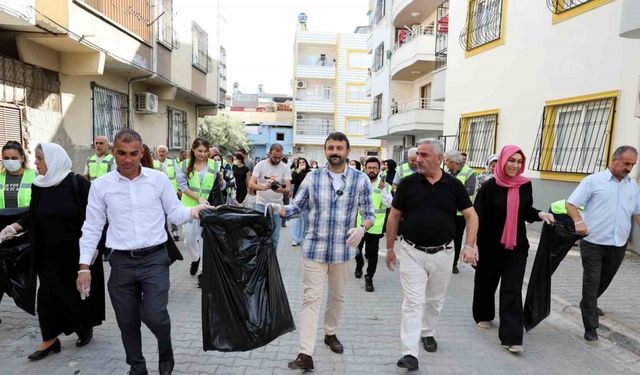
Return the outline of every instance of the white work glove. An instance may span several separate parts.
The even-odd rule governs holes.
[[[360,226],[355,228],[350,229],[347,233],[349,236],[347,240],[347,245],[350,247],[357,247],[361,241],[365,233],[365,231],[363,227]]]
[[[555,221],[553,214],[546,212],[540,211],[538,214],[538,216],[544,223],[549,224],[550,224]]]
[[[1,231],[0,232],[0,242],[6,241],[11,239],[17,235],[17,231],[15,229],[12,225],[8,225]]]
[[[81,300],[84,300],[89,297],[90,288],[91,280],[91,274],[89,270],[81,270],[78,275],[76,282],[77,289],[80,294]]]
[[[277,215],[281,216],[283,215],[280,215],[283,208],[283,206],[279,204],[275,203],[268,203],[265,205],[264,216],[266,216],[270,211],[273,215]]]

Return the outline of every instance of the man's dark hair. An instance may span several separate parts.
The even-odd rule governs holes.
[[[370,157],[365,160],[364,164],[365,168],[369,163],[377,163],[379,168],[381,167],[381,165],[380,160],[376,157]]]
[[[468,156],[466,152],[460,152],[460,155],[464,156]]]
[[[269,152],[276,151],[284,151],[283,147],[282,145],[278,143],[273,143],[275,144],[272,144],[269,150]]]
[[[340,132],[331,132],[327,137],[325,141],[324,146],[326,149],[326,145],[329,140],[342,141],[346,142],[347,148],[348,149],[350,149],[350,143],[347,137],[344,133]]]
[[[241,154],[245,155],[247,154],[247,151],[243,148],[239,148],[238,147],[237,152],[243,153]]]
[[[126,143],[130,143],[138,141],[142,146],[143,142],[142,139],[139,133],[131,129],[125,129],[121,130],[115,135],[114,140],[114,144],[119,141]]]

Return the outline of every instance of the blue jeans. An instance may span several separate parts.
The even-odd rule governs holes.
[[[272,235],[272,241],[274,245],[274,249],[277,251],[280,233],[281,227],[282,219],[279,215],[275,214],[277,215],[272,215],[272,219],[275,227],[274,228]],[[256,203],[255,208],[258,211],[264,213],[265,208],[265,204],[260,203]]]
[[[300,244],[303,242],[306,230],[308,226],[308,214],[309,214],[308,210],[303,210],[300,215],[300,217],[290,220],[292,223],[292,242],[296,244]]]

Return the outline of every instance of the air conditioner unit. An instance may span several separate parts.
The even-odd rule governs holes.
[[[299,89],[305,89],[306,87],[306,81],[301,80],[297,80],[296,83],[296,87]]]
[[[295,146],[295,152],[298,153],[303,153],[304,151],[304,147],[302,146]]]
[[[136,95],[136,111],[146,113],[158,113],[158,96],[152,93],[146,92],[141,92]]]

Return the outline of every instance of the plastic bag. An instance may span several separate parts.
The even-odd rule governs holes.
[[[224,205],[201,213],[201,224],[203,228],[203,261],[202,294],[203,350],[246,351],[263,346],[282,335],[296,329],[281,275],[276,253],[271,240],[271,235],[274,229],[272,219],[255,210]]]
[[[28,234],[15,237],[5,242],[0,243],[0,297],[4,293],[13,298],[16,305],[30,314],[35,315],[36,286],[36,272],[33,263],[33,256]],[[0,209],[0,227],[3,228],[7,225],[14,223],[20,216],[25,214],[29,209],[25,208],[18,209],[13,208],[9,209]]]
[[[568,252],[577,240],[584,237],[576,233],[572,222],[566,223],[559,221],[555,221],[552,225],[544,224],[529,281],[525,303],[523,307],[524,321],[526,331],[530,331],[550,314],[551,302],[551,277]]]

